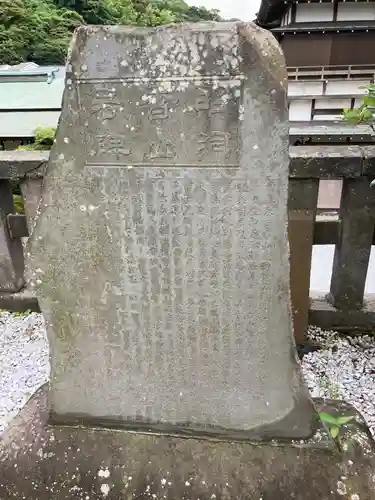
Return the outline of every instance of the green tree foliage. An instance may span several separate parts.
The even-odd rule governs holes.
[[[374,127],[375,119],[375,84],[371,84],[364,87],[360,87],[367,91],[363,98],[363,102],[361,106],[353,109],[345,108],[343,112],[343,119],[348,122],[354,124],[367,123],[375,131]]]
[[[375,84],[370,84],[364,87],[360,87],[366,90],[366,93],[363,98],[363,102],[361,106],[353,109],[345,108],[342,115],[343,120],[347,122],[355,125],[362,124],[366,124],[370,127],[372,134],[373,139],[375,139]],[[375,178],[370,184],[371,187],[375,187]]]
[[[32,61],[42,65],[55,64],[64,64],[67,50],[74,29],[82,24],[129,24],[145,26],[152,26],[174,22],[194,22],[202,20],[220,20],[217,10],[208,10],[203,7],[191,7],[182,0],[0,0],[0,64],[15,64],[27,61]]]
[[[74,11],[57,8],[51,0],[1,0],[0,5],[0,64],[15,64],[25,61],[33,61],[43,64],[56,64],[64,62],[66,52],[72,33],[76,27],[83,23],[82,17]]]

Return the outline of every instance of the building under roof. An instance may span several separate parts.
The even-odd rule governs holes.
[[[262,0],[257,19],[257,24],[270,30],[279,41],[284,51],[288,66],[374,65],[373,55],[375,50],[375,2],[371,0]]]
[[[288,72],[289,117],[295,134],[291,134],[291,142],[305,138],[310,142],[319,142],[323,139],[332,142],[351,142],[351,137],[344,134],[319,135],[320,130],[327,130],[328,122],[332,123],[332,129],[344,131],[348,127],[334,126],[333,122],[341,121],[341,115],[344,108],[358,107],[363,101],[363,87],[374,82],[375,76],[375,0],[262,0],[257,19],[257,24],[269,29],[279,41],[285,56]],[[363,133],[356,140],[373,143],[370,131]]]
[[[342,121],[343,108],[351,109],[362,105],[364,88],[375,81],[375,0],[262,0],[256,22],[261,26],[271,31],[282,47],[285,56],[288,73],[288,87],[290,134],[290,144],[323,144],[344,143],[348,144],[365,143],[373,144],[372,129],[366,125],[360,126],[350,126]],[[322,180],[320,184],[318,207],[325,209],[337,208],[340,202],[341,190],[341,182]]]
[[[65,80],[65,67],[41,67],[33,63],[24,63],[14,66],[0,65],[0,149],[12,149],[18,146],[31,141],[35,135],[35,130],[39,127],[56,127],[61,111],[61,104]]]

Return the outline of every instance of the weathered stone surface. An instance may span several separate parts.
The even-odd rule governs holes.
[[[280,443],[256,445],[248,443],[187,439],[104,429],[72,428],[46,425],[46,395],[42,390],[12,423],[0,443],[0,500],[70,500],[74,499],[95,500],[183,500],[245,499],[258,500],[373,500],[375,491],[374,445],[360,421],[348,424],[343,437],[349,449],[343,454],[334,449],[322,430],[314,440],[286,445]],[[340,415],[353,414],[353,409],[329,405],[328,412],[339,411]]]
[[[240,437],[308,436],[314,428],[313,407],[302,384],[293,346],[290,308],[287,230],[288,134],[286,100],[286,73],[280,48],[271,35],[248,23],[207,23],[146,29],[130,27],[81,27],[77,32],[70,52],[62,116],[46,175],[40,215],[31,240],[31,283],[36,286],[41,308],[47,320],[51,352],[52,374],[50,400],[52,417],[59,422],[80,420],[170,431],[235,434]]]

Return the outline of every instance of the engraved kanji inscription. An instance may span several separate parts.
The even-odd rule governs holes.
[[[96,154],[103,155],[107,154],[115,156],[118,160],[123,156],[127,156],[131,155],[131,148],[127,147],[125,137],[120,135],[99,135],[95,137],[99,146]]]
[[[232,97],[227,89],[219,89],[213,93],[211,89],[202,90],[199,96],[195,98],[195,102],[188,106],[187,110],[189,113],[193,113],[197,115],[201,113],[206,113],[210,116],[217,114],[221,114],[225,113],[226,107]]]
[[[237,167],[239,154],[241,150],[239,133],[240,83],[229,85],[227,80],[208,80],[198,85],[193,79],[184,81],[171,79],[167,81],[142,83],[129,81],[122,82],[88,82],[80,86],[81,94],[91,98],[94,109],[100,109],[97,113],[90,113],[87,105],[81,112],[88,115],[86,129],[96,130],[98,136],[95,140],[93,135],[86,136],[90,154],[89,164],[96,166],[153,166]],[[104,115],[107,119],[97,120]]]
[[[159,101],[153,106],[149,104],[148,111],[148,116],[150,121],[153,122],[161,121],[167,119],[173,111],[173,106],[177,106],[179,100],[172,99],[168,99],[164,96],[162,96]]]
[[[217,99],[213,101],[211,97],[207,94],[203,94],[196,99],[195,104],[193,110],[197,112],[201,112],[202,111],[207,112],[211,115],[218,113],[222,113],[224,108],[223,106],[223,102],[221,102]]]
[[[168,118],[168,107],[167,103],[165,103],[161,105],[153,108],[150,108],[148,113],[150,121],[159,120],[163,120],[167,118]]]
[[[149,142],[149,150],[145,157],[145,158],[150,160],[155,159],[170,159],[176,157],[176,147],[171,141],[167,140],[163,140],[160,142]]]
[[[198,152],[199,155],[203,155],[208,149],[216,153],[223,153],[228,156],[229,150],[229,140],[231,136],[229,133],[220,131],[213,131],[211,135],[201,133],[197,141],[199,145]]]
[[[99,119],[104,120],[111,120],[115,117],[117,112],[121,109],[121,104],[116,98],[116,89],[112,87],[101,87],[95,89],[94,98],[92,105],[92,111],[97,115]]]

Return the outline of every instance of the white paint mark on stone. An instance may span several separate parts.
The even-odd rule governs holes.
[[[164,486],[166,483],[167,482],[165,478],[162,478],[161,480],[161,484]]]
[[[64,137],[64,143],[68,144],[69,142],[69,138],[68,137]]]
[[[350,500],[360,500],[360,498],[358,494],[354,493],[355,494],[352,494],[350,498],[352,499]]]
[[[100,490],[105,498],[106,497],[107,497],[110,490],[110,488],[108,484],[105,483],[101,485]]]
[[[346,485],[341,481],[337,481],[337,492],[338,494],[343,496],[347,494]]]
[[[190,482],[189,481],[185,481],[185,486],[190,486]]]
[[[104,478],[108,478],[110,476],[110,472],[108,468],[104,469],[99,469],[97,475],[99,476],[97,477]]]
[[[258,145],[254,145],[253,148],[254,150],[258,150],[259,148],[259,146]]]

